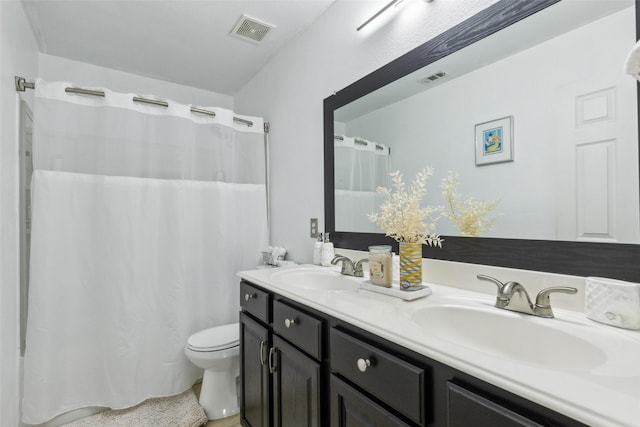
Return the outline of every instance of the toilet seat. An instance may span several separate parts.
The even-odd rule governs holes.
[[[239,326],[238,322],[233,324],[230,324],[211,328],[200,331],[190,336],[187,343],[187,348],[194,351],[205,352],[221,351],[239,346]]]

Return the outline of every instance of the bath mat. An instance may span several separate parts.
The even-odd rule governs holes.
[[[154,398],[145,401],[133,407],[119,410],[107,410],[101,413],[66,424],[63,427],[193,427],[202,426],[209,420],[191,388],[181,394],[168,397]]]

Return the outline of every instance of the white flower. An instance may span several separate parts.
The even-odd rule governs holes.
[[[440,211],[441,207],[422,207],[422,201],[426,193],[426,185],[428,180],[433,174],[433,168],[425,168],[422,172],[418,173],[414,182],[407,189],[399,171],[391,173],[393,190],[388,188],[378,187],[377,192],[387,195],[387,200],[381,204],[379,213],[369,214],[369,220],[377,224],[387,235],[399,242],[408,243],[418,243],[441,247],[442,239],[435,233],[437,218],[433,218],[434,214]]]
[[[482,231],[490,230],[499,216],[497,215],[491,218],[484,218],[484,216],[495,208],[498,204],[500,200],[490,201],[477,200],[471,197],[464,198],[455,192],[459,182],[459,174],[449,171],[447,178],[442,180],[441,188],[443,189],[443,196],[447,202],[449,210],[442,212],[444,216],[448,217],[451,222],[459,228],[460,232],[463,236],[467,236],[476,237]]]

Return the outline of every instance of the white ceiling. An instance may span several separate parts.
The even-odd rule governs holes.
[[[233,95],[259,71],[267,61],[299,33],[308,27],[336,0],[94,0],[23,0],[25,10],[42,52],[92,64],[209,90],[227,95]],[[275,26],[259,45],[252,44],[229,35],[242,13]]]

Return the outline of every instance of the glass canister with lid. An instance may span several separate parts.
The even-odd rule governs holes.
[[[390,287],[392,283],[392,255],[391,251],[392,247],[389,245],[379,245],[375,246],[369,246],[369,262],[370,280],[371,284],[386,287]]]

